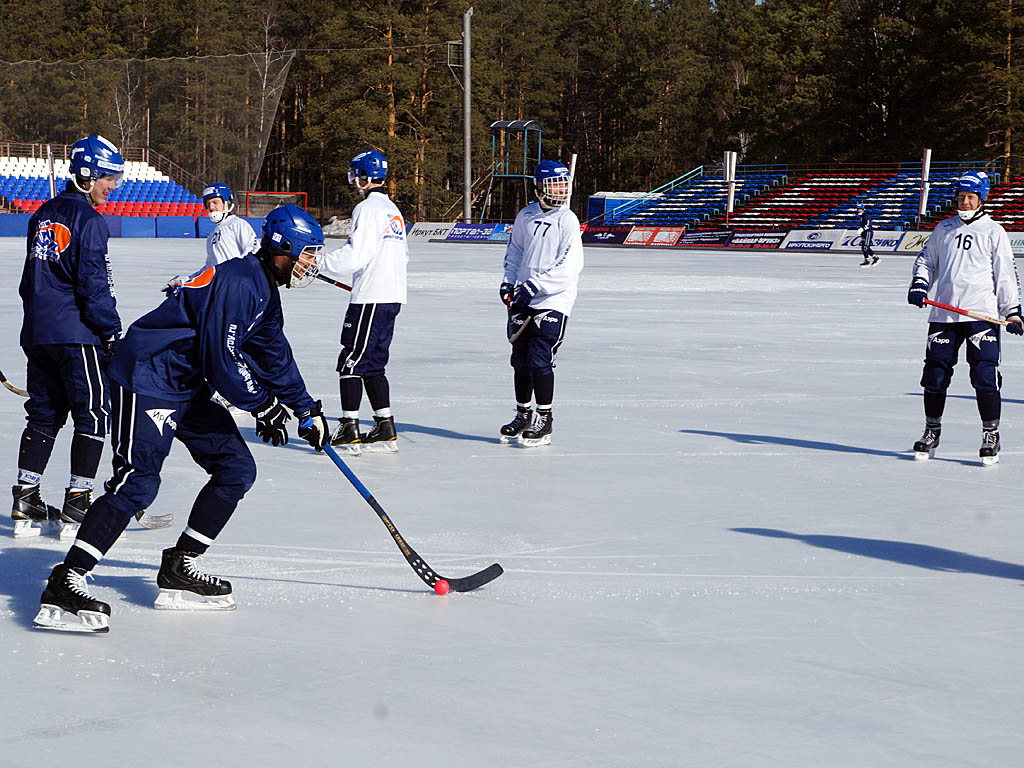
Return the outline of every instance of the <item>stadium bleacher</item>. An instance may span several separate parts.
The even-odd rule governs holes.
[[[125,174],[121,185],[111,193],[106,204],[97,209],[102,213],[126,216],[199,216],[205,212],[202,202],[196,195],[153,167],[142,161],[126,161]],[[46,160],[41,158],[1,156],[0,161],[0,204],[14,212],[33,213],[50,197],[49,178]],[[54,162],[54,173],[58,195],[70,178],[67,159]]]

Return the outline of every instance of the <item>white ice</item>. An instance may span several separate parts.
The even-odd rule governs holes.
[[[333,465],[297,440],[277,449],[258,442],[248,415],[237,418],[260,468],[257,483],[201,565],[235,584],[236,612],[180,613],[153,610],[159,552],[174,542],[205,476],[179,445],[166,462],[162,490],[150,513],[176,515],[175,527],[152,532],[133,526],[95,571],[92,591],[113,606],[108,636],[61,635],[30,629],[45,578],[67,549],[54,538],[14,542],[9,517],[0,517],[0,765],[120,765],[504,767],[957,768],[1019,765],[1023,753],[1021,660],[1024,653],[1024,513],[1020,492],[1024,462],[1024,341],[1006,340],[1002,462],[984,470],[979,463],[980,426],[965,363],[956,370],[937,458],[914,463],[909,449],[924,427],[919,382],[927,315],[905,303],[911,259],[887,255],[875,270],[860,270],[858,256],[588,249],[580,294],[558,362],[554,442],[532,452],[498,444],[497,429],[514,411],[500,299],[501,246],[415,245],[410,266],[410,303],[399,318],[389,370],[401,452],[349,460],[414,548],[439,572],[457,577],[500,561],[506,575],[477,592],[436,597],[416,578],[373,512]],[[287,331],[310,389],[336,417],[338,333],[348,294],[320,283],[284,294]],[[122,317],[129,322],[156,305],[164,279],[203,264],[202,241],[111,240],[112,259]],[[4,238],[0,252],[8,277],[0,297],[0,367],[16,384],[24,384],[17,285],[24,245]],[[13,485],[24,401],[0,392],[0,465]],[[62,432],[43,484],[46,498],[59,503],[68,473],[69,426]]]

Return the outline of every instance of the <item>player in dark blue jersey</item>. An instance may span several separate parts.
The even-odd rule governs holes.
[[[315,280],[324,239],[320,225],[304,211],[290,204],[276,209],[266,217],[259,251],[197,272],[155,309],[132,324],[107,369],[112,383],[112,437],[114,473],[105,485],[106,493],[93,503],[64,562],[53,569],[36,618],[36,627],[69,631],[107,631],[110,606],[90,597],[85,586],[85,577],[105,555],[138,509],[147,508],[157,496],[162,465],[175,438],[184,443],[192,457],[211,476],[194,501],[185,529],[174,547],[165,550],[157,579],[160,590],[155,607],[174,609],[234,609],[230,583],[198,571],[195,561],[213,543],[256,478],[256,464],[229,412],[211,400],[211,388],[256,416],[256,434],[275,445],[287,443],[288,408],[301,420],[308,416],[312,423],[298,434],[319,451],[330,436],[320,403],[309,396],[284,333],[279,286],[302,287]],[[78,621],[64,620],[65,613],[76,616]]]
[[[879,262],[879,258],[873,253],[873,235],[874,229],[872,220],[870,216],[863,207],[858,207],[857,212],[861,238],[861,245],[863,260],[860,266],[865,267],[873,266]]]
[[[20,341],[27,358],[27,424],[21,439],[12,513],[15,537],[34,536],[61,521],[61,538],[72,538],[88,507],[108,425],[110,403],[108,381],[102,363],[114,351],[121,329],[107,253],[108,227],[97,208],[122,179],[123,160],[115,146],[95,134],[73,144],[70,155],[70,180],[61,194],[43,204],[29,221],[27,254],[19,290],[23,301],[24,317]],[[51,454],[56,436],[71,413],[75,429],[71,444],[71,475],[61,512],[43,503],[39,484]]]

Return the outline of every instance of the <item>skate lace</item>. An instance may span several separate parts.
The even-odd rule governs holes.
[[[998,442],[998,433],[995,431],[985,431],[983,434],[983,447],[994,447]]]
[[[86,582],[87,577],[91,576],[91,573],[81,574],[72,569],[68,569],[67,586],[75,595],[87,598],[91,598]]]
[[[197,568],[195,562],[195,558],[187,555],[183,557],[183,565],[188,575],[206,583],[213,584],[218,582],[217,578],[204,573]]]

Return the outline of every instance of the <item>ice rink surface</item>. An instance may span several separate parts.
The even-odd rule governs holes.
[[[911,258],[888,256],[873,270],[858,269],[859,256],[588,249],[579,296],[558,361],[554,442],[530,451],[499,444],[495,435],[514,410],[503,311],[497,296],[503,250],[499,245],[413,245],[408,305],[399,317],[389,370],[401,452],[349,462],[413,546],[442,574],[462,576],[498,560],[507,573],[479,592],[436,597],[413,574],[376,516],[330,462],[297,440],[277,449],[258,442],[249,415],[237,419],[259,465],[259,479],[201,566],[233,582],[238,611],[215,614],[154,611],[159,550],[174,543],[205,476],[180,445],[170,454],[153,514],[175,513],[174,527],[152,532],[133,526],[96,570],[92,591],[113,606],[109,635],[65,635],[29,629],[48,570],[67,550],[56,538],[14,542],[9,516],[0,516],[0,765],[413,766],[417,768],[635,766],[722,768],[987,768],[1020,764],[1024,619],[1024,341],[1004,340],[1003,461],[990,469],[979,465],[980,425],[965,363],[956,370],[937,459],[914,463],[909,448],[923,428],[920,376],[927,315],[905,304]],[[289,337],[310,390],[338,416],[336,357],[347,293],[322,283],[283,295]],[[202,241],[111,240],[120,313],[127,324],[157,304],[164,279],[203,264]],[[24,245],[4,238],[0,250],[9,277],[0,297],[0,367],[16,383],[24,383],[17,285]],[[0,466],[14,484],[23,400],[4,390],[0,394]],[[69,426],[62,433],[43,484],[45,497],[58,504],[68,473]]]

